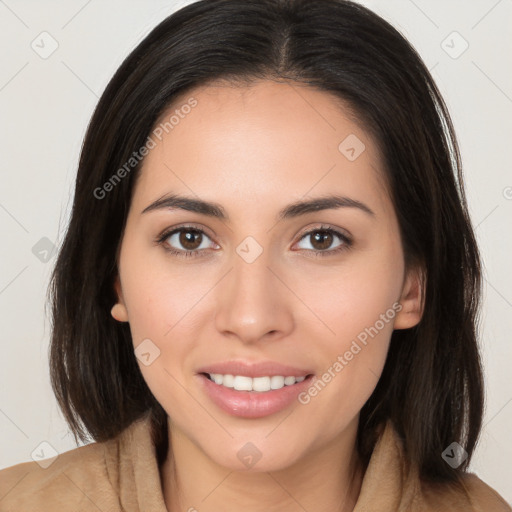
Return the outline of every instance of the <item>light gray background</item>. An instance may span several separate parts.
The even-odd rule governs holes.
[[[0,298],[2,349],[0,360],[0,468],[31,460],[31,453],[45,440],[60,452],[76,447],[58,408],[49,384],[47,353],[50,323],[45,313],[45,294],[54,256],[45,263],[45,247],[50,243],[59,246],[68,219],[80,147],[89,118],[105,86],[125,57],[158,22],[188,2],[108,0],[38,1],[0,0],[0,47],[2,54],[0,73],[0,234]],[[461,145],[470,209],[485,263],[485,288],[482,318],[482,350],[487,382],[487,403],[482,436],[471,466],[471,470],[508,499],[512,501],[511,441],[512,409],[511,359],[512,275],[509,268],[512,245],[512,175],[510,167],[512,139],[512,36],[512,0],[393,0],[369,0],[362,2],[391,22],[413,43],[431,70],[450,108]],[[58,43],[57,51],[43,60],[30,45],[39,45],[39,52],[50,49],[50,38],[39,35],[46,30]]]

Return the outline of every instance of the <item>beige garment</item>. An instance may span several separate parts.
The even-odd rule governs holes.
[[[166,512],[155,449],[151,439],[149,419],[147,417],[135,422],[115,439],[102,443],[93,443],[61,453],[45,470],[36,462],[20,463],[0,471],[0,512]],[[363,480],[360,494],[354,512],[431,512],[436,511],[459,512],[512,512],[511,508],[502,497],[472,473],[467,475],[467,497],[453,492],[446,486],[421,490],[418,478],[412,473],[406,474],[402,444],[389,421],[375,447]]]

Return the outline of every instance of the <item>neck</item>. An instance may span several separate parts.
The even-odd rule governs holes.
[[[168,512],[189,511],[211,512],[215,511],[264,510],[270,512],[290,512],[302,509],[320,512],[351,512],[357,502],[364,474],[364,470],[355,445],[358,421],[357,417],[338,437],[320,448],[309,453],[293,464],[276,471],[266,472],[245,472],[231,470],[215,463],[204,452],[169,421],[169,432],[170,438],[168,455],[161,468],[163,493]]]

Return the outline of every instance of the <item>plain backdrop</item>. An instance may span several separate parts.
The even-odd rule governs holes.
[[[49,383],[48,364],[49,320],[45,313],[46,289],[55,257],[51,247],[60,245],[71,206],[79,151],[89,118],[104,88],[125,57],[160,21],[179,8],[192,2],[108,0],[36,1],[0,0],[0,234],[1,387],[0,392],[0,468],[31,460],[31,453],[45,440],[60,453],[76,447],[56,403]],[[469,205],[485,266],[485,284],[481,336],[482,352],[486,377],[486,408],[483,432],[470,469],[511,503],[512,499],[512,441],[509,433],[512,426],[512,340],[512,274],[510,267],[512,248],[512,174],[511,170],[512,124],[512,0],[370,0],[362,2],[392,23],[412,42],[430,69],[450,109],[461,146]]]

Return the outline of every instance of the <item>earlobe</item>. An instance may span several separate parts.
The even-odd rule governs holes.
[[[124,305],[120,303],[116,303],[112,308],[111,310],[111,314],[113,318],[120,322],[127,322],[128,320],[128,316],[127,311]]]
[[[424,312],[425,275],[423,269],[417,267],[410,270],[405,280],[400,301],[402,308],[395,317],[394,329],[406,329],[416,326],[420,321]]]
[[[120,322],[128,322],[128,313],[126,307],[124,303],[123,295],[121,289],[120,283],[119,276],[117,276],[114,285],[115,290],[118,298],[118,302],[111,308],[111,314],[114,319]]]

